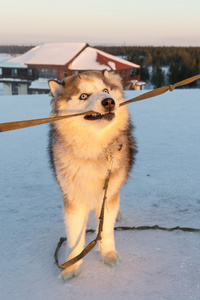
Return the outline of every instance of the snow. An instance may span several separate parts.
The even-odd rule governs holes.
[[[48,80],[49,82],[49,80],[45,78],[39,78],[36,80],[32,81],[30,87],[29,85],[29,89],[40,89],[44,90],[45,89],[49,90]]]
[[[107,63],[111,66],[112,70],[116,70],[116,66],[114,62],[110,61]]]
[[[68,282],[63,282],[58,279],[59,271],[53,261],[53,254],[60,236],[66,236],[62,216],[62,197],[49,168],[47,152],[48,134],[48,124],[15,131],[1,133],[0,188],[1,192],[0,203],[0,255],[1,259],[0,274],[0,299],[19,300],[23,299],[36,300],[92,299],[175,300],[200,300],[200,234],[178,231],[166,232],[157,230],[116,232],[116,246],[121,256],[122,261],[115,269],[102,264],[95,250],[85,256],[80,276]],[[182,89],[167,93],[158,97],[130,104],[129,109],[135,124],[135,133],[139,151],[134,169],[128,182],[123,188],[121,194],[121,210],[124,218],[116,225],[136,226],[147,225],[151,226],[156,224],[168,227],[180,226],[200,228],[200,192],[199,188],[200,176],[199,168],[200,160],[200,141],[199,137],[200,119],[199,89],[187,90]],[[0,96],[0,122],[48,117],[50,110],[50,98],[46,95],[27,95],[23,96]],[[145,91],[127,91],[125,96],[129,99]],[[95,228],[92,214],[87,228]],[[87,243],[94,238],[95,234],[87,234]],[[64,245],[59,259],[63,262]]]
[[[101,64],[96,61],[97,55],[97,50],[90,47],[88,47],[81,53],[80,53],[78,57],[77,57],[70,63],[69,68],[69,69],[74,70],[89,70],[87,69],[94,70],[103,70],[105,69],[110,70],[110,68],[105,64]]]
[[[5,68],[22,68],[26,69],[28,67],[22,63],[17,63],[19,62],[12,61],[12,59],[10,60],[4,61],[0,63],[0,67]]]
[[[116,56],[114,56],[110,54],[104,52],[91,47],[88,47],[82,51],[72,62],[69,66],[69,69],[74,70],[86,70],[90,69],[91,70],[101,70],[105,69],[110,70],[114,69],[115,71],[116,67],[115,63],[118,62],[124,65],[126,65],[133,68],[139,68],[139,65],[133,63]],[[104,62],[99,62],[97,59],[98,53],[102,57],[106,58],[105,63],[109,58],[110,60],[107,65],[102,63]]]
[[[33,57],[26,62],[28,64],[39,64],[43,65],[47,64],[54,65],[62,65],[66,64],[83,49],[86,45],[86,43],[48,43],[41,45],[39,51],[37,51]]]
[[[17,78],[14,78],[10,77],[12,78],[1,78],[2,83],[3,82],[7,82],[5,83],[10,82],[29,82],[29,80]]]
[[[111,59],[111,60],[115,60],[123,64],[124,64],[128,65],[134,68],[139,68],[140,66],[134,63],[128,61],[116,56],[109,54],[99,50],[97,50],[98,53]]]
[[[10,59],[2,63],[1,62],[1,66],[8,67],[23,67],[27,68],[24,64],[32,65],[30,64],[52,65],[63,65],[67,63],[80,51],[86,46],[86,43],[47,43],[36,46],[24,54]]]

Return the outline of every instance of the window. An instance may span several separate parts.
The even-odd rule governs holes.
[[[131,69],[130,71],[130,75],[133,76],[134,76],[136,72],[135,73],[135,69]]]
[[[39,77],[42,78],[47,78],[51,79],[49,78],[57,79],[57,70],[55,69],[46,69],[42,68],[44,69],[40,69],[38,73],[39,73]]]
[[[0,68],[0,76],[2,76],[2,68]]]
[[[38,73],[40,78],[44,78],[44,69],[40,69]]]
[[[16,68],[12,69],[11,70],[11,75],[15,77],[17,76],[17,72],[18,73]]]
[[[32,77],[33,75],[33,70],[32,69],[28,69],[28,76]]]
[[[132,76],[136,76],[139,75],[139,68],[135,69],[131,69],[130,71],[130,75]]]
[[[13,84],[12,87],[12,95],[18,95],[18,85],[17,84]]]

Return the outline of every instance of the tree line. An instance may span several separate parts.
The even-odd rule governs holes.
[[[141,67],[141,79],[147,82],[151,81],[155,88],[159,87],[167,83],[173,84],[177,82],[196,75],[200,73],[200,47],[164,47],[142,46],[97,46],[98,49],[117,56],[121,56],[125,58],[130,61],[140,65]],[[188,87],[196,87],[200,85],[200,83],[197,81],[187,86]],[[163,70],[163,67],[168,67],[169,69],[167,76]]]
[[[186,78],[200,74],[200,47],[168,47],[138,46],[96,46],[95,48],[106,52],[116,56],[120,56],[128,60],[141,66],[141,80],[146,82],[150,82],[155,88],[159,87],[165,84],[173,84]],[[28,46],[12,45],[0,45],[0,53],[7,53],[12,55],[17,54],[22,54],[28,51],[35,46],[32,45]],[[189,87],[195,87],[200,86],[199,80],[186,86]],[[168,73],[167,76],[163,70],[163,67],[168,67]]]
[[[23,54],[28,51],[35,46],[28,46],[12,45],[0,45],[0,53],[4,53],[12,55],[21,54]]]

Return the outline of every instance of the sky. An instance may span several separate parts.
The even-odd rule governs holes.
[[[200,0],[150,0],[142,0],[138,1],[132,0],[48,0],[1,0],[0,31],[0,45],[8,44],[33,45],[48,42],[86,42],[92,45],[142,45],[165,46],[200,46]]]

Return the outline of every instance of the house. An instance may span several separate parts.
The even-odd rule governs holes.
[[[122,76],[124,86],[126,86],[130,80],[140,80],[140,66],[121,58],[109,54],[89,46],[87,43],[47,43],[37,46],[22,55],[14,57],[0,63],[0,80],[3,84],[5,95],[11,94],[13,95],[22,94],[49,93],[49,88],[47,83],[49,79],[55,79],[60,80],[65,77],[86,71],[93,70],[102,70],[106,69],[118,73]]]

